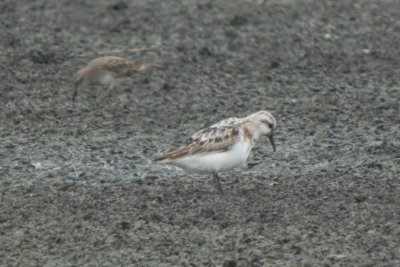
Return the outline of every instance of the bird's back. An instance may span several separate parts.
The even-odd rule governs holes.
[[[88,68],[98,69],[108,73],[117,78],[127,77],[132,75],[139,71],[145,70],[153,65],[153,61],[133,61],[119,57],[111,56],[104,57],[98,58],[89,63]]]

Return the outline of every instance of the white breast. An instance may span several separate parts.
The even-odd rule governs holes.
[[[111,74],[105,74],[107,75],[103,75],[100,80],[100,83],[104,85],[113,85],[118,82],[117,81]]]
[[[215,172],[226,171],[242,165],[246,161],[250,151],[251,151],[251,146],[250,142],[246,141],[241,141],[231,147],[231,149],[225,152],[221,152],[201,153],[181,158],[168,163],[168,164],[176,166],[186,170],[190,172],[203,173],[211,173]]]

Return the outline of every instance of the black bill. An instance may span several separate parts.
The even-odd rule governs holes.
[[[271,143],[271,144],[273,147],[274,153],[276,150],[276,149],[273,136],[272,133],[269,137],[269,139]]]

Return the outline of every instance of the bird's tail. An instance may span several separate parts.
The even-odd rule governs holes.
[[[138,66],[137,70],[139,71],[143,71],[153,66],[154,65],[154,61],[143,61],[139,63]]]
[[[163,155],[161,155],[154,158],[151,160],[155,163],[162,164],[165,164],[169,162],[170,160],[169,155],[167,154]]]

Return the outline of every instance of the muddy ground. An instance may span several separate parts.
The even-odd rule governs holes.
[[[400,10],[398,1],[279,1],[234,0],[216,1],[49,1],[0,1],[0,135],[0,266],[11,266],[245,266],[328,266],[332,265],[389,266],[400,265],[400,89]],[[205,175],[188,174],[176,168],[154,165],[151,158],[176,147],[197,130],[230,116],[245,116],[261,109],[270,110],[277,119],[276,141],[277,152],[273,152],[267,139],[262,140],[254,149],[245,167],[221,174],[226,196],[219,195],[211,178]],[[100,98],[107,90],[101,87],[81,90],[75,103],[71,101],[73,87],[70,76],[94,57],[112,55],[136,59],[153,59],[156,63],[154,67],[121,83],[116,98]]]

